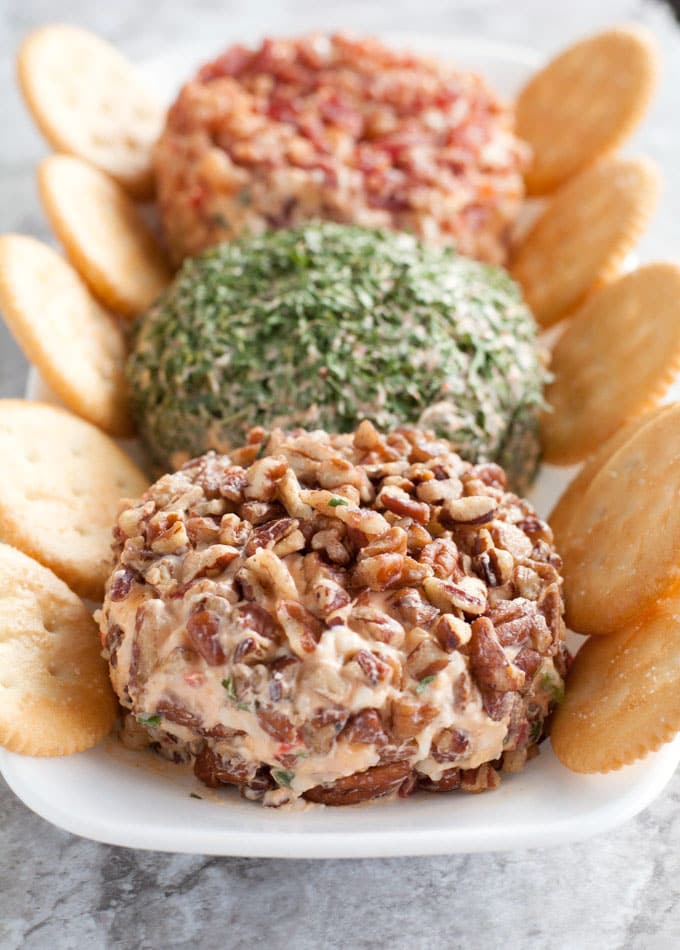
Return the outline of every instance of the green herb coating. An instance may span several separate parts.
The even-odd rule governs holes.
[[[536,327],[515,283],[503,270],[462,257],[450,249],[426,246],[411,235],[328,223],[315,223],[293,230],[243,237],[185,261],[172,286],[137,323],[128,369],[133,408],[142,435],[157,466],[165,467],[211,448],[224,451],[241,443],[250,426],[324,428],[330,431],[350,431],[365,417],[384,430],[403,423],[421,424],[448,438],[463,457],[472,461],[497,461],[507,470],[514,488],[527,487],[538,461],[537,417],[545,374],[536,343]]]

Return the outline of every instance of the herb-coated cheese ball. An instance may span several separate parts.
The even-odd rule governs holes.
[[[251,426],[318,428],[347,433],[366,417],[383,429],[406,423],[425,425],[449,440],[467,461],[498,461],[507,471],[513,488],[522,489],[534,473],[538,456],[537,419],[544,375],[532,316],[522,302],[519,290],[503,270],[462,257],[450,249],[425,246],[411,235],[319,222],[298,229],[242,238],[185,261],[172,286],[139,322],[128,367],[132,401],[140,431],[159,469],[174,466],[211,448],[223,452],[240,443]]]

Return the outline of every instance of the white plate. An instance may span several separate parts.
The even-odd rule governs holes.
[[[206,854],[308,858],[367,857],[485,851],[556,845],[606,831],[641,811],[659,795],[680,762],[680,738],[636,764],[606,776],[580,776],[566,770],[557,762],[548,744],[522,774],[504,776],[500,789],[488,795],[430,795],[422,793],[408,800],[335,809],[311,805],[293,813],[268,810],[242,800],[234,790],[208,791],[187,771],[147,753],[131,752],[111,738],[93,750],[71,757],[48,759],[23,757],[0,750],[0,767],[8,784],[29,808],[61,828],[99,841],[138,848]],[[535,53],[521,48],[491,44],[464,37],[388,36],[390,41],[450,58],[464,66],[481,69],[500,92],[511,96],[539,61]],[[213,50],[179,47],[146,67],[160,92],[170,98],[180,78],[189,75],[193,64],[209,58]],[[544,467],[532,496],[540,512],[546,515],[572,472]],[[27,396],[50,398],[33,375]]]

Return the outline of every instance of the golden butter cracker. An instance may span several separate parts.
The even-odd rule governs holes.
[[[660,603],[636,624],[606,637],[592,637],[586,641],[577,655],[567,678],[565,699],[555,712],[551,727],[551,742],[557,758],[570,769],[581,773],[608,772],[629,764],[671,740],[680,729],[680,598],[677,594]]]
[[[647,159],[614,157],[602,160],[566,183],[555,195],[527,234],[512,251],[511,274],[521,285],[527,302],[541,326],[549,327],[575,310],[589,294],[613,277],[642,234],[655,208],[660,187],[660,177],[655,165]]]
[[[153,302],[169,282],[171,274],[157,240],[135,205],[122,188],[108,176],[81,159],[64,155],[52,155],[39,165],[38,180],[43,206],[52,227],[72,263],[97,297],[110,309],[127,317],[136,316]]]
[[[97,36],[76,26],[57,24],[43,27],[31,32],[21,45],[17,60],[18,79],[26,102],[41,132],[56,150],[81,157],[113,177],[134,197],[148,197],[153,193],[152,147],[161,132],[165,113],[133,66],[111,45]]]
[[[647,110],[655,88],[658,70],[658,60],[652,35],[638,28],[619,27],[599,33],[578,42],[562,52],[533,76],[522,90],[516,102],[516,130],[518,135],[532,147],[533,159],[526,175],[528,193],[536,195],[550,192],[597,159],[614,150],[629,136]]]
[[[13,752],[39,756],[59,756],[83,751],[95,745],[110,732],[117,714],[117,704],[109,681],[106,663],[102,658],[97,626],[82,601],[52,572],[16,549],[0,543],[0,744]]]
[[[562,560],[567,624],[577,632],[588,634],[612,634],[646,614],[680,582],[680,404],[675,403],[643,425],[607,460],[572,506],[570,520],[560,529],[557,544]]]
[[[113,435],[122,436],[131,434],[133,428],[128,406],[125,372],[126,347],[122,332],[113,317],[100,306],[77,273],[58,252],[31,237],[9,234],[0,236],[0,309],[10,330],[30,362],[34,364],[62,402],[75,412]]]
[[[81,596],[95,600],[101,598],[110,566],[110,545],[120,500],[140,496],[148,485],[146,477],[111,439],[91,424],[56,406],[24,400],[0,400],[0,539],[15,546],[51,569]]]
[[[657,263],[644,266],[604,287],[588,300],[569,322],[552,353],[551,370],[555,378],[546,388],[545,397],[550,409],[542,414],[542,440],[544,457],[547,462],[560,465],[575,464],[593,452],[625,423],[662,399],[680,368],[680,266],[668,263]]]
[[[660,405],[643,413],[623,426],[595,452],[588,457],[555,504],[548,519],[553,532],[558,550],[560,545],[560,538],[566,534],[573,519],[574,509],[584,491],[611,456],[617,452],[640,429],[662,413],[671,409],[671,405]]]

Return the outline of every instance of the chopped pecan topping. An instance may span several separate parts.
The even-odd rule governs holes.
[[[560,689],[567,662],[559,565],[549,530],[525,501],[505,492],[503,474],[495,465],[464,463],[440,439],[405,428],[385,436],[367,422],[353,434],[258,432],[247,446],[223,457],[212,453],[163,478],[121,512],[113,537],[114,567],[99,620],[113,685],[136,725],[126,731],[177,761],[194,761],[195,773],[208,784],[237,784],[247,797],[278,805],[303,793],[312,801],[344,804],[389,794],[409,795],[415,788],[479,790],[496,787],[499,769],[510,771],[524,766]],[[325,756],[352,774],[323,784]],[[485,764],[467,769],[491,735],[497,737]]]

